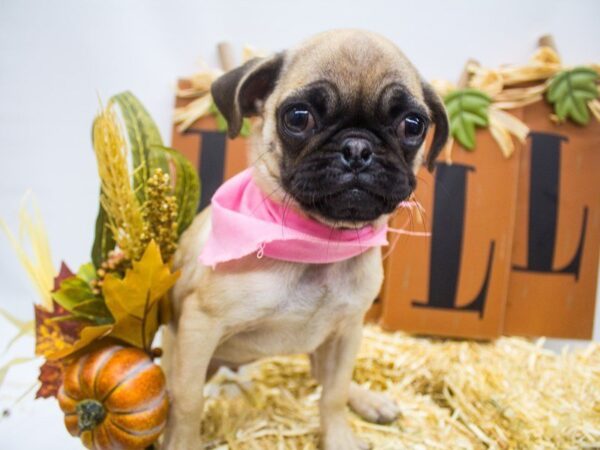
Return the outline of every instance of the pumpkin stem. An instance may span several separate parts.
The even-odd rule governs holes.
[[[88,431],[93,429],[103,421],[106,415],[106,411],[103,405],[98,401],[91,399],[87,399],[80,402],[76,405],[76,411],[78,419],[78,426],[81,431]]]

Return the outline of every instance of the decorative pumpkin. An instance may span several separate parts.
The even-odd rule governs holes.
[[[139,349],[115,345],[103,348],[83,356],[68,367],[65,372],[63,383],[57,396],[61,408],[65,414],[65,425],[71,435],[80,437],[83,444],[89,449],[98,450],[121,449],[142,449],[152,444],[159,437],[166,423],[168,408],[168,400],[165,384],[165,377],[160,367],[153,363],[147,354]]]

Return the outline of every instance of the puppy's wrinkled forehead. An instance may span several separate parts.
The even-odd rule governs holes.
[[[307,86],[316,86],[322,84],[324,89],[335,88],[340,101],[348,106],[376,107],[379,94],[391,85],[402,86],[421,101],[423,96],[419,75],[412,65],[394,44],[382,37],[371,33],[348,30],[322,33],[310,39],[299,46],[289,51],[279,82],[273,94],[275,103],[281,102],[284,97],[295,93]]]

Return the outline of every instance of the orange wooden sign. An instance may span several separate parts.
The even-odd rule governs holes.
[[[551,109],[544,101],[525,107],[524,118],[531,130],[528,147],[521,154],[521,167],[519,179],[519,195],[517,203],[516,226],[512,255],[512,268],[504,332],[508,334],[588,339],[592,337],[600,246],[600,123],[592,118],[588,126],[582,127],[568,123],[556,125],[549,118]]]
[[[383,309],[381,323],[384,328],[419,333],[461,337],[490,338],[502,334],[510,266],[519,162],[519,157],[505,158],[488,131],[478,131],[476,151],[468,152],[455,144],[452,165],[439,161],[433,175],[422,169],[419,174],[416,197],[426,212],[421,224],[416,211],[400,211],[392,222],[392,227],[403,227],[410,220],[409,228],[418,231],[431,231],[431,238],[400,236],[389,256],[382,295]]]

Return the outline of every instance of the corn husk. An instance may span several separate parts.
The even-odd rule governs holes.
[[[542,347],[543,341],[532,342],[519,338],[502,338],[490,343],[419,338],[400,333],[388,334],[374,327],[366,327],[361,353],[356,362],[355,381],[372,389],[384,390],[401,404],[402,415],[391,425],[369,424],[350,412],[351,425],[358,435],[375,449],[496,449],[531,448],[542,449],[597,448],[600,444],[600,344],[591,344],[586,350],[556,354]],[[221,370],[206,387],[207,398],[203,426],[203,449],[250,449],[316,449],[318,445],[318,401],[320,389],[309,375],[309,363],[304,355],[266,359],[241,369],[239,373]]]

